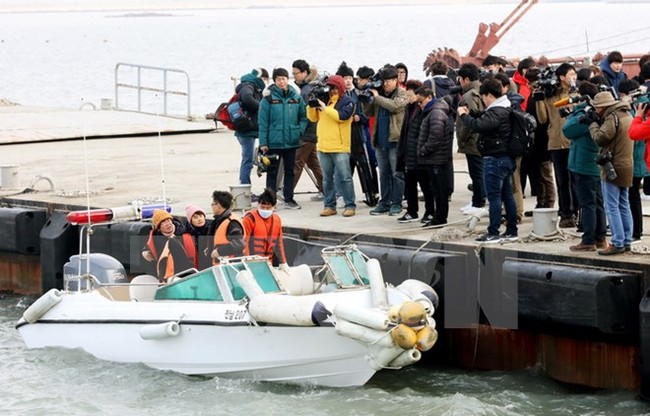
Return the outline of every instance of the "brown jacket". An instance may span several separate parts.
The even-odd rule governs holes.
[[[377,117],[380,107],[387,109],[390,113],[389,142],[399,142],[406,106],[408,103],[407,91],[399,87],[388,97],[379,95],[374,99],[372,103],[363,105],[364,114],[369,117]],[[371,135],[371,144],[376,147],[376,131],[377,123],[374,123]]]
[[[607,108],[601,118],[602,122],[600,126],[596,123],[592,123],[589,127],[590,134],[597,145],[601,147],[603,151],[610,151],[612,155],[612,162],[618,178],[610,182],[620,187],[624,187],[628,188],[632,186],[633,176],[633,141],[629,139],[628,132],[632,121],[632,117],[629,112],[630,108],[628,104],[623,102],[619,102]],[[604,173],[601,173],[601,179],[606,180]]]
[[[569,89],[563,85],[560,91],[554,96],[545,98],[543,101],[536,101],[537,117],[540,125],[548,122],[548,135],[549,139],[548,144],[548,151],[552,150],[569,149],[570,145],[569,141],[562,132],[562,128],[565,122],[565,118],[560,117],[559,110],[553,106],[553,103],[569,96]]]

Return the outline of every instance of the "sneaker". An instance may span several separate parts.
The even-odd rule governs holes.
[[[470,201],[470,203],[465,206],[464,205],[461,209],[460,207],[460,211],[464,213],[464,211],[468,209],[473,207],[472,203]]]
[[[408,223],[418,221],[418,217],[417,214],[414,216],[413,216],[407,212],[407,213],[397,219],[398,222],[401,223]]]
[[[625,245],[624,247],[624,251],[627,252],[631,252],[632,248],[631,245]]]
[[[337,208],[345,208],[345,202],[342,196],[338,196],[336,202]]]
[[[434,218],[435,217],[431,214],[428,214],[428,213],[424,215],[421,220],[421,223],[425,224],[432,221]]]
[[[560,220],[559,225],[560,228],[574,228],[576,227],[576,223],[574,219],[572,218],[564,218]]]
[[[296,210],[301,209],[301,206],[294,201],[285,201],[284,203],[284,207],[288,209]]]
[[[310,200],[313,201],[320,201],[324,200],[324,196],[322,192],[318,192],[317,195],[311,197]]]
[[[518,240],[518,236],[515,234],[509,234],[504,232],[498,237],[500,238],[502,242],[514,242]]]
[[[603,249],[607,248],[608,244],[606,239],[602,239],[604,240],[597,241],[596,244],[596,248],[599,249]]]
[[[346,208],[343,212],[342,216],[345,217],[351,217],[355,215],[355,209],[350,208]]]
[[[575,251],[579,252],[580,251],[596,251],[597,249],[596,245],[594,244],[585,244],[581,242],[581,243],[569,247],[570,251]]]
[[[600,255],[613,255],[625,253],[625,247],[616,247],[610,244],[607,248],[598,251],[599,256]]]
[[[483,243],[487,244],[494,243],[500,243],[501,239],[499,235],[494,235],[487,233],[482,236],[476,239],[475,241],[479,243]]]
[[[483,208],[470,206],[470,207],[464,210],[463,213],[465,215],[472,215],[477,213],[485,209]]]
[[[390,209],[386,207],[381,205],[377,205],[376,207],[371,210],[370,211],[370,215],[381,215],[389,213]]]
[[[391,207],[389,211],[389,216],[395,216],[400,214],[402,210],[403,209],[401,205],[400,205],[391,206]]]
[[[327,207],[326,207],[321,211],[320,215],[321,217],[325,217],[332,216],[337,214],[337,212],[335,209]]]
[[[643,201],[649,201],[650,199],[650,195],[642,194],[641,193],[640,199]]]
[[[422,228],[426,228],[434,226],[441,225],[439,222],[434,219],[431,219],[431,220],[427,222],[422,225]]]

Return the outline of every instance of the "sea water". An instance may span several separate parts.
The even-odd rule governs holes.
[[[332,74],[344,59],[353,69],[364,64],[376,68],[386,63],[405,62],[412,78],[424,79],[422,64],[431,49],[448,46],[465,53],[471,47],[479,21],[499,23],[514,5],[432,6],[394,6],[228,10],[198,10],[123,12],[0,14],[0,97],[22,104],[74,108],[88,102],[99,104],[101,98],[114,98],[114,67],[119,62],[186,70],[191,80],[192,113],[209,112],[232,93],[233,77],[238,77],[256,67],[290,67],[293,60],[301,58]],[[138,365],[103,362],[78,350],[26,350],[14,324],[34,298],[0,294],[0,415],[162,415],[173,414],[212,415],[538,415],[650,415],[650,407],[637,399],[638,392],[578,390],[554,382],[535,369],[508,373],[451,369],[419,365],[396,372],[381,371],[364,387],[344,389],[317,388],[200,377],[187,377]],[[625,53],[642,53],[648,50],[650,6],[594,3],[557,4],[539,3],[503,39],[492,53],[512,57],[531,55],[566,56],[618,49]],[[160,111],[162,98],[155,95],[150,101]],[[185,103],[173,103],[182,113]]]
[[[246,9],[104,12],[50,13],[0,13],[0,97],[25,105],[77,108],[88,101],[100,108],[102,98],[115,99],[115,65],[125,63],[176,69],[187,72],[190,80],[191,113],[201,115],[210,112],[233,94],[233,80],[257,67],[263,67],[270,71],[277,66],[290,69],[292,61],[302,58],[323,72],[334,73],[342,60],[355,70],[364,64],[376,69],[387,63],[403,62],[409,69],[409,78],[424,79],[423,64],[429,52],[440,47],[454,47],[462,55],[470,51],[480,23],[501,22],[514,7],[514,3],[413,6],[379,6],[369,0],[367,7],[250,8]],[[546,55],[550,57],[581,56],[617,49],[625,53],[644,53],[648,51],[650,4],[609,4],[597,2],[547,3],[540,1],[506,34],[492,52],[509,58]],[[143,103],[150,105],[149,112],[162,112],[164,97],[160,92],[144,93]],[[183,97],[168,95],[168,109],[182,115],[187,107]],[[162,75],[156,71],[142,71],[142,81],[157,87],[162,86]],[[186,90],[185,79],[170,72],[167,86],[174,90]],[[124,105],[132,104],[133,91],[120,87],[119,96]],[[135,70],[125,69],[119,81],[134,81]]]

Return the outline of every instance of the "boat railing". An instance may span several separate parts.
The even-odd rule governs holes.
[[[186,102],[187,118],[191,120],[191,92],[189,75],[186,71],[177,69],[124,63],[118,63],[115,67],[114,75],[115,79],[115,107],[117,110],[130,111],[135,111],[146,114],[172,116],[169,109],[169,97],[172,96],[184,97]],[[159,111],[149,111],[145,110],[143,95],[144,92],[162,95],[162,100],[163,108],[162,113]],[[135,90],[137,99],[137,110],[126,106],[120,93],[126,90]],[[128,82],[124,79],[126,74],[133,74],[135,71],[135,79]],[[179,89],[172,89],[171,83]],[[180,82],[176,79],[178,77],[182,78]],[[162,77],[162,86],[161,84],[160,77]]]

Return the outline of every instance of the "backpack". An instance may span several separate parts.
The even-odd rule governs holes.
[[[223,103],[220,105],[215,113],[215,120],[220,122],[230,130],[239,131],[249,131],[257,128],[257,120],[250,116],[247,111],[243,108],[239,99],[239,94],[235,93],[227,103]]]
[[[509,154],[514,157],[518,157],[531,152],[534,146],[535,130],[537,126],[535,118],[530,114],[522,110],[512,109],[510,113],[511,133],[510,139],[507,145],[507,149]]]

